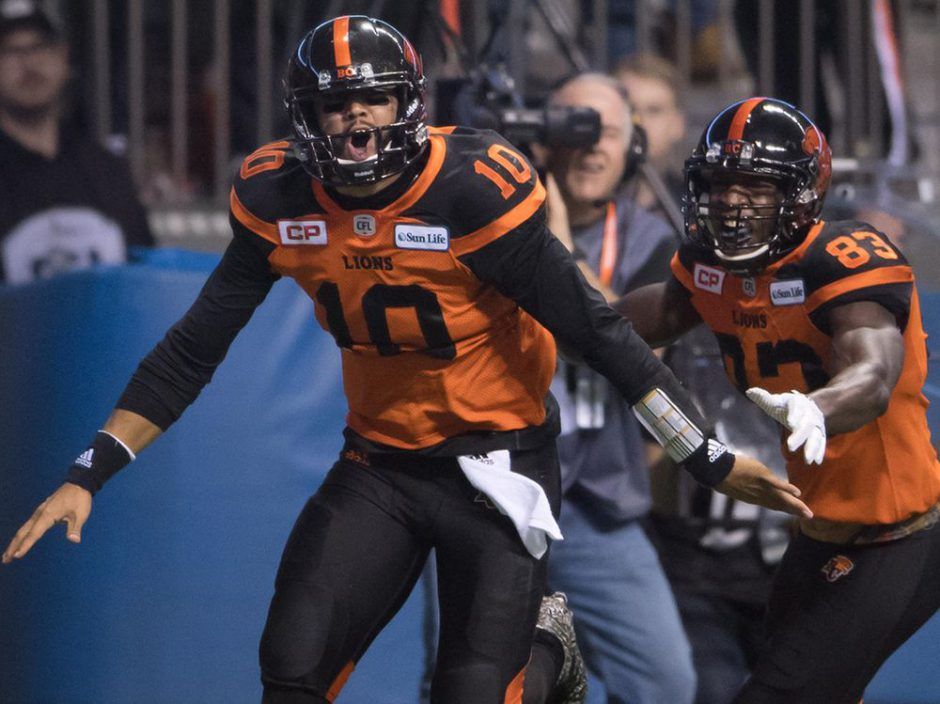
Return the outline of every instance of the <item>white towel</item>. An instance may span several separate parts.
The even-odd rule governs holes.
[[[498,450],[486,454],[457,457],[460,467],[471,484],[489,498],[498,509],[512,521],[526,549],[538,560],[544,555],[548,547],[547,536],[554,540],[564,540],[560,529],[552,514],[548,500],[541,486],[534,481],[520,474],[512,472],[510,466],[510,451]]]

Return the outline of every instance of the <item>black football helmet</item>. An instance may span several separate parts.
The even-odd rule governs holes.
[[[290,58],[285,79],[285,101],[294,134],[294,149],[308,172],[319,181],[332,186],[368,184],[402,171],[420,157],[427,145],[425,82],[420,57],[410,42],[392,26],[380,20],[362,16],[341,16],[323,23],[305,35]],[[393,124],[355,131],[351,134],[328,136],[321,131],[316,108],[322,101],[342,99],[342,94],[351,91],[393,91],[398,100],[398,115]],[[376,155],[361,161],[341,158],[348,140],[360,147],[375,136]]]
[[[724,267],[738,276],[755,274],[802,242],[818,218],[831,177],[831,151],[823,134],[808,117],[792,105],[776,99],[755,97],[732,104],[721,111],[707,126],[685,167],[685,192],[683,200],[687,235],[694,243],[712,249]],[[732,205],[710,202],[712,186],[717,178],[727,183],[748,176],[769,180],[777,186],[779,203],[771,205]]]

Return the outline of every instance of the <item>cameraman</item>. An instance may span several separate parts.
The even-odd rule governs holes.
[[[558,440],[564,494],[560,522],[565,539],[553,545],[549,569],[549,588],[566,592],[575,615],[577,637],[588,668],[607,690],[607,703],[650,702],[690,703],[695,694],[695,677],[689,647],[670,587],[641,523],[650,509],[648,465],[638,423],[626,403],[606,381],[586,367],[561,360],[551,388],[561,407],[562,433]],[[549,148],[546,154],[549,228],[576,257],[586,278],[611,301],[636,287],[666,278],[675,240],[668,224],[635,204],[633,178],[643,151],[624,88],[604,74],[586,73],[569,80],[551,95],[550,105],[594,108],[602,117],[599,142],[585,149]]]

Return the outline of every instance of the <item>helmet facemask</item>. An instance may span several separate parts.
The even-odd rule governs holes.
[[[329,185],[338,186],[369,184],[405,169],[419,157],[427,140],[427,130],[422,120],[408,117],[406,102],[408,91],[401,85],[381,89],[366,87],[357,90],[342,90],[288,99],[288,110],[295,137],[294,142],[295,153],[312,176]],[[317,105],[332,100],[345,101],[347,94],[360,91],[366,93],[393,92],[399,104],[397,119],[390,124],[372,127],[358,127],[346,133],[331,135],[324,134],[319,124]],[[357,152],[373,151],[372,155],[360,157]]]
[[[725,268],[737,275],[755,275],[798,245],[818,215],[821,203],[812,189],[809,179],[802,176],[801,171],[779,164],[762,168],[758,164],[745,169],[725,158],[724,163],[712,165],[703,160],[690,159],[687,165],[687,192],[684,200],[688,232],[693,241],[712,250]],[[727,184],[759,180],[773,183],[776,196],[771,203],[737,203],[715,202],[712,195],[715,179],[721,179]]]

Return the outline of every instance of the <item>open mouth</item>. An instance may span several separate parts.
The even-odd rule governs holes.
[[[375,155],[377,151],[376,146],[376,135],[374,131],[366,129],[359,129],[352,132],[345,141],[345,146],[343,150],[343,154],[344,158],[354,161],[363,161]]]

